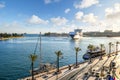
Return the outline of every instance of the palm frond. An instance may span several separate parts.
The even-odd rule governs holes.
[[[29,58],[31,61],[32,62],[33,62],[37,59],[37,55],[35,54],[31,54],[30,53]]]
[[[59,50],[60,51],[56,51],[55,54],[59,57],[61,57],[63,53]]]
[[[82,49],[78,47],[75,47],[75,51],[78,52]]]
[[[120,42],[117,41],[116,44],[120,44]]]
[[[114,44],[111,42],[109,42],[109,46],[113,46]]]
[[[89,45],[87,48],[90,50],[94,50],[95,48],[95,46],[90,44]]]

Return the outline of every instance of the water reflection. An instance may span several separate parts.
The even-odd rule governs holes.
[[[81,40],[79,39],[75,40],[71,39],[70,42],[73,43],[74,43],[74,47],[79,47],[80,46]]]

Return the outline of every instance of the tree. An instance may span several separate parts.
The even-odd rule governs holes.
[[[100,73],[100,76],[101,78],[105,76],[105,72],[104,74],[105,70],[104,67],[103,67]]]
[[[33,72],[34,64],[35,60],[36,62],[37,56],[34,52],[34,54],[30,54],[29,58],[30,58],[32,70],[32,80],[34,80],[34,73]]]
[[[107,57],[110,57],[111,49],[113,45],[112,42],[109,42],[109,56]]]
[[[120,42],[117,41],[116,44],[116,56],[118,52],[118,44],[120,44]]]
[[[56,51],[55,53],[57,57],[57,72],[59,72],[59,57],[63,56],[62,55],[62,53],[59,49],[59,51]]]
[[[78,53],[81,49],[79,47],[75,47],[76,55],[76,67],[78,67],[77,61],[78,59],[77,60],[78,54]]]
[[[104,45],[105,44],[100,44],[101,54],[100,60],[104,59],[102,57],[102,56]]]
[[[90,51],[91,52],[95,49],[94,45],[89,44],[88,48]],[[92,55],[90,53],[90,64],[92,62],[91,59]]]

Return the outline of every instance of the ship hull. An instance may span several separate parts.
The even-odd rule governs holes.
[[[74,35],[70,35],[71,38],[74,39]]]
[[[82,29],[75,29],[74,32],[69,32],[69,36],[70,35],[72,39],[76,40],[81,39],[82,35]]]
[[[83,36],[78,35],[70,35],[70,37],[74,40],[82,39],[80,38]]]
[[[92,53],[89,52],[83,55],[83,59],[85,60],[89,60],[91,58],[89,57],[94,58],[107,54],[105,53],[105,49],[101,54],[101,51],[96,52]]]

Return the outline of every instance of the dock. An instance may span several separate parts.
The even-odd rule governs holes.
[[[79,67],[77,68],[76,69],[74,64],[69,65],[71,66],[71,67],[70,71],[68,65],[66,66],[61,67],[60,69],[61,73],[57,74],[55,74],[56,70],[57,69],[52,70],[48,72],[41,73],[34,75],[35,80],[100,80],[98,79],[102,80],[106,80],[106,79],[109,74],[115,77],[117,79],[115,80],[120,80],[120,52],[119,50],[117,55],[116,52],[111,53],[109,58],[108,55],[109,54],[104,55],[102,60],[100,60],[100,57],[94,58],[93,58],[91,63],[90,64],[89,60],[79,63]],[[27,77],[19,80],[31,80],[31,76],[29,77]],[[115,66],[111,68],[111,64],[113,61],[116,65]]]

